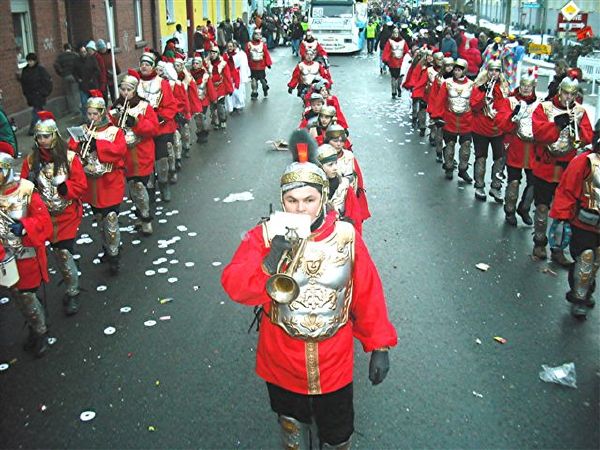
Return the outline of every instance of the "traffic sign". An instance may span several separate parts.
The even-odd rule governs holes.
[[[557,25],[557,31],[562,32],[567,31],[571,31],[576,32],[582,29],[587,25],[588,19],[588,13],[579,13],[574,16],[570,20],[561,13],[558,14]]]
[[[572,21],[575,17],[580,12],[580,8],[576,5],[574,1],[569,1],[561,10],[562,15],[569,21]]]

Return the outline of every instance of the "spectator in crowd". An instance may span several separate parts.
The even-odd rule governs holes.
[[[483,52],[489,44],[489,40],[487,35],[483,32],[482,31],[479,35],[478,40],[478,48],[481,54]]]
[[[107,71],[104,60],[97,50],[97,46],[94,40],[90,40],[86,46],[86,50],[88,55],[92,56],[96,60],[99,70],[99,78],[98,76],[99,86],[98,88],[101,92],[106,100],[107,94],[107,85],[108,81],[107,76]]]
[[[452,38],[451,33],[451,29],[447,28],[445,32],[444,38],[442,40],[441,51],[445,54],[449,53],[451,57],[455,59],[458,58],[458,51],[456,41]]]
[[[110,93],[111,98],[113,98],[115,94],[114,85],[113,69],[112,62],[112,54],[108,44],[104,40],[100,39],[96,41],[98,53],[103,60],[106,69],[107,87],[107,92]],[[122,72],[115,57],[115,64],[116,74],[118,75]],[[108,99],[106,97],[104,101],[108,103]]]
[[[81,59],[68,42],[63,47],[63,51],[58,56],[54,64],[54,71],[64,80],[66,88],[66,98],[67,108],[69,112],[74,113],[79,112],[79,92],[77,80],[74,74],[75,68]]]
[[[17,140],[11,123],[3,108],[2,99],[3,99],[2,95],[3,91],[0,88],[0,143],[8,143],[13,149],[15,154],[11,156],[15,156],[18,152]]]
[[[32,107],[32,114],[31,121],[28,133],[32,137],[34,133],[34,128],[39,118],[37,113],[45,109],[46,101],[52,90],[52,81],[51,77],[45,68],[39,64],[36,53],[29,53],[26,57],[27,65],[22,70],[20,78],[23,93],[26,98],[28,105]]]
[[[299,46],[304,34],[304,31],[300,22],[297,16],[293,16],[290,28],[290,34],[292,50],[293,55],[299,56]]]
[[[250,40],[249,32],[242,19],[238,18],[234,24],[234,38],[239,44],[242,50]]]
[[[230,19],[226,18],[224,26],[224,29],[226,42],[230,42],[233,38],[233,33],[234,31],[233,26]]]
[[[217,30],[217,32],[216,41],[219,48],[221,54],[225,52],[227,42],[226,37],[225,28],[225,24],[223,21],[218,25]]]
[[[556,62],[555,67],[555,74],[552,80],[549,84],[548,89],[548,95],[546,101],[552,99],[558,92],[559,86],[561,82],[565,77],[567,73],[568,68],[568,64],[566,60],[562,59]]]
[[[173,37],[177,39],[178,41],[178,48],[179,48],[187,55],[188,52],[187,37],[184,32],[183,34],[181,23],[176,25],[176,30],[173,34]]]
[[[76,65],[74,73],[75,76],[79,85],[79,89],[82,119],[87,121],[87,102],[90,90],[99,89],[100,83],[100,68],[94,55],[89,54],[85,45],[81,45],[79,49],[80,61],[78,65]]]
[[[202,52],[204,49],[204,43],[205,39],[204,35],[202,31],[202,26],[198,25],[194,33],[193,40],[194,47],[194,51],[198,51]]]

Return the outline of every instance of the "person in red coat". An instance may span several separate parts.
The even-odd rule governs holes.
[[[203,143],[207,142],[209,131],[209,127],[207,123],[207,115],[210,104],[210,99],[215,97],[214,89],[210,75],[207,68],[208,64],[208,57],[203,58],[202,55],[197,53],[192,60],[191,74],[194,78],[201,107],[201,111],[194,115],[196,126],[197,143]]]
[[[87,102],[87,114],[89,123],[82,127],[85,133],[85,138],[81,140],[76,140],[72,137],[69,142],[69,148],[78,153],[82,160],[88,186],[87,190],[83,197],[83,201],[90,204],[97,221],[103,241],[104,257],[108,262],[111,274],[116,275],[120,269],[119,249],[120,245],[120,232],[118,220],[119,208],[125,193],[125,163],[127,156],[127,146],[123,130],[111,124],[106,109],[106,105],[100,91],[90,91],[90,97]]]
[[[305,34],[304,38],[301,42],[299,48],[300,57],[304,60],[307,53],[312,52],[315,54],[315,57],[321,57],[327,62],[328,54],[317,40],[311,30],[307,30]],[[327,63],[324,64],[327,65]]]
[[[441,117],[434,117],[434,105],[442,85],[446,79],[451,78],[454,65],[454,58],[447,56],[442,59],[442,67],[438,72],[431,85],[428,95],[428,102],[426,111],[429,115],[432,127],[432,131],[434,135],[433,141],[436,148],[436,161],[439,163],[443,163],[443,125]]]
[[[467,172],[471,149],[472,111],[471,113],[470,99],[474,83],[465,76],[467,65],[466,61],[460,58],[454,62],[453,76],[442,83],[439,93],[432,103],[432,117],[437,119],[438,123],[443,125],[444,151],[444,167],[446,179],[453,179],[455,146],[458,139],[460,145],[459,152],[458,174],[466,183],[473,181]]]
[[[21,178],[29,180],[33,183],[52,218],[52,234],[49,240],[66,289],[66,294],[63,300],[63,311],[68,316],[76,314],[79,309],[79,280],[78,269],[73,257],[75,240],[77,236],[83,213],[82,198],[87,188],[87,182],[81,161],[75,153],[69,150],[59,134],[55,118],[50,112],[44,111],[39,113],[40,120],[36,125],[34,131],[34,146],[31,153],[24,159],[21,171]]]
[[[391,87],[392,99],[401,94],[401,85],[402,81],[400,75],[400,71],[405,57],[409,52],[409,48],[405,40],[401,37],[398,29],[394,28],[390,37],[386,43],[382,55],[382,61],[390,68],[391,82]]]
[[[225,104],[225,97],[234,91],[233,80],[227,62],[221,57],[218,46],[214,45],[210,51],[209,67],[208,68],[212,80],[214,96],[211,100],[211,108],[213,129],[225,129],[227,125],[227,112]]]
[[[336,111],[334,107],[328,105],[324,105],[321,109],[318,116],[316,121],[312,121],[310,125],[306,128],[311,136],[316,140],[319,145],[323,144],[325,137],[326,131],[329,126],[337,122]]]
[[[251,73],[251,99],[258,99],[258,83],[261,83],[264,97],[267,97],[269,88],[267,83],[265,71],[272,66],[272,61],[266,44],[262,39],[262,34],[258,31],[253,31],[252,40],[247,43],[245,50],[248,56],[248,62]]]
[[[182,156],[186,158],[190,158],[191,136],[191,131],[190,122],[193,116],[194,116],[202,111],[202,105],[198,97],[198,91],[195,80],[185,66],[185,62],[186,58],[184,54],[177,54],[174,65],[178,78],[179,83],[181,84],[187,95],[188,104],[188,108],[185,112],[180,129],[181,138]]]
[[[467,61],[468,65],[467,70],[467,75],[469,78],[474,80],[477,75],[482,64],[482,57],[478,47],[478,39],[474,37],[470,39],[464,39],[465,45],[460,47],[458,51],[459,56]]]
[[[48,349],[48,328],[46,318],[46,311],[36,294],[42,282],[49,282],[45,242],[52,237],[52,223],[48,211],[34,185],[27,179],[15,180],[13,169],[14,159],[8,153],[0,153],[0,225],[0,259],[7,265],[16,258],[17,278],[8,278],[4,273],[0,280],[2,286],[9,288],[16,305],[28,323],[29,335],[24,347],[38,357],[43,357]]]
[[[566,167],[575,156],[580,147],[591,142],[593,131],[585,108],[579,104],[575,102],[579,86],[578,81],[567,77],[560,82],[558,94],[549,101],[542,102],[534,111],[532,119],[532,127],[534,139],[536,143],[533,171],[535,213],[534,215],[533,256],[537,259],[547,259],[547,232],[548,214],[556,188]],[[569,267],[571,263],[564,254],[563,249],[559,247],[555,247],[551,249],[551,259],[562,266]]]
[[[432,65],[427,68],[427,80],[425,88],[425,95],[424,100],[427,105],[434,98],[431,96],[438,79],[442,70],[444,56],[443,52],[435,51],[432,56]],[[429,126],[429,141],[431,147],[435,146],[436,130],[436,126],[430,115]],[[427,114],[427,106],[424,108],[424,114]]]
[[[174,97],[169,82],[158,75],[156,68],[158,58],[156,53],[146,47],[140,59],[140,80],[137,91],[139,96],[149,102],[157,115],[159,126],[154,138],[155,146],[155,156],[156,176],[162,200],[168,203],[171,199],[171,195],[169,183],[169,149],[173,147],[174,133],[177,128],[175,117],[178,111],[178,102]],[[154,185],[152,179],[152,184],[148,184],[151,201],[154,195]]]
[[[277,216],[255,227],[246,234],[222,275],[221,283],[232,300],[245,305],[259,307],[260,322],[256,368],[257,374],[266,381],[272,410],[278,414],[284,448],[312,448],[308,431],[314,418],[320,441],[314,443],[314,448],[348,448],[353,430],[353,340],[355,336],[361,343],[364,351],[372,353],[368,376],[373,384],[381,384],[389,370],[389,349],[397,344],[396,330],[389,320],[382,285],[376,268],[361,237],[351,224],[339,220],[337,212],[326,209],[329,185],[326,175],[316,163],[314,143],[299,129],[288,142],[297,157],[285,170],[280,181],[282,206],[288,216],[284,222],[278,222]],[[298,294],[277,287],[279,283],[268,283],[272,276],[278,272],[281,258],[293,247],[298,256],[296,265],[287,268]],[[309,235],[307,239],[299,239],[299,233]],[[297,228],[300,218],[304,225]]]
[[[412,120],[413,128],[418,128],[420,131],[420,136],[424,136],[426,127],[426,89],[429,79],[428,74],[428,70],[433,64],[433,52],[429,49],[424,49],[422,53],[423,55],[412,71],[410,84],[411,88],[412,108]]]
[[[111,120],[113,124],[123,129],[128,150],[126,160],[125,173],[129,190],[130,196],[136,208],[135,213],[138,219],[137,227],[141,229],[143,235],[148,236],[153,233],[150,199],[147,187],[150,177],[154,173],[155,153],[155,143],[154,138],[159,129],[158,118],[151,105],[145,100],[139,97],[137,90],[140,79],[139,74],[134,69],[129,69],[128,74],[123,77],[119,85],[119,91],[120,95],[109,114]]]
[[[497,113],[496,122],[505,134],[503,144],[506,149],[507,183],[504,202],[505,220],[510,226],[517,226],[516,213],[520,216],[525,224],[532,225],[533,221],[530,215],[530,211],[533,200],[533,179],[532,166],[534,155],[534,146],[531,116],[539,104],[535,92],[537,77],[532,71],[521,76],[519,88],[514,91],[511,96],[500,100],[497,105]],[[525,172],[526,185],[517,208],[517,201],[519,197],[519,189],[523,171]]]
[[[497,203],[503,203],[501,175],[504,169],[505,160],[504,155],[504,131],[500,128],[497,118],[497,103],[507,97],[509,92],[509,85],[502,73],[502,60],[491,60],[486,69],[482,69],[474,83],[474,87],[470,100],[473,115],[472,124],[472,137],[475,150],[474,179],[474,195],[477,200],[486,201],[485,184],[486,163],[489,148],[491,145],[493,160],[489,194]]]
[[[595,132],[591,151],[585,151],[573,159],[565,170],[555,192],[555,197],[549,215],[557,222],[562,222],[564,228],[571,229],[566,233],[571,235],[569,246],[571,255],[575,263],[569,267],[569,274],[568,281],[570,289],[566,294],[566,298],[571,304],[571,314],[578,319],[585,319],[589,309],[596,305],[592,295],[595,289],[597,272],[600,264],[600,119],[595,125]]]
[[[315,53],[309,50],[305,55],[300,63],[297,64],[288,83],[288,93],[292,94],[293,90],[297,88],[297,95],[302,99],[310,85],[314,82],[315,78],[319,77],[322,79],[326,79],[331,85],[331,79],[329,74],[323,65],[314,60]]]
[[[336,110],[337,123],[347,129],[349,128],[347,120],[341,109],[341,107],[337,96],[333,95],[329,83],[326,79],[320,79],[312,84],[304,97],[305,105],[309,106],[311,94],[314,92],[321,94],[325,101],[325,105],[333,106]]]

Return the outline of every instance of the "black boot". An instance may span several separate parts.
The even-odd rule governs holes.
[[[41,335],[35,335],[35,341],[33,346],[32,351],[35,357],[40,358],[45,355],[49,348],[48,337],[47,333]]]
[[[180,171],[182,167],[182,160],[180,159],[176,159],[175,165],[176,169],[176,171]]]
[[[516,227],[517,225],[517,221],[516,216],[513,211],[513,213],[511,213],[505,212],[505,221],[511,226]]]
[[[473,180],[469,175],[467,171],[468,170],[459,170],[458,172],[458,176],[465,182],[470,184]]]
[[[119,254],[112,256],[114,255],[108,255],[106,252],[105,256],[106,255],[109,267],[109,271],[111,275],[116,275],[119,273],[120,269],[120,256]]]
[[[422,137],[426,136],[425,135],[425,128],[421,128],[420,131],[419,135]]]
[[[517,209],[517,214],[522,218],[523,222],[527,225],[533,225],[533,220],[531,216],[530,217],[530,213],[529,209],[524,209],[521,204]]]
[[[268,93],[269,87],[266,83],[263,86],[263,93],[264,97],[268,97]]]
[[[63,300],[63,308],[65,315],[70,316],[77,314],[79,310],[79,305],[78,296],[70,296],[66,295]]]
[[[35,345],[36,340],[36,336],[37,336],[31,327],[28,327],[28,336],[23,345],[23,349],[26,351],[32,351]]]

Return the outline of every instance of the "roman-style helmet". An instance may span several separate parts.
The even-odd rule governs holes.
[[[537,83],[538,74],[537,73],[537,66],[534,66],[536,67],[530,68],[525,72],[522,73],[520,80],[520,86],[535,86]]]
[[[456,67],[461,67],[461,68],[466,70],[468,66],[468,64],[466,60],[461,58],[457,58],[453,65]]]
[[[140,58],[140,64],[144,62],[148,63],[149,64],[153,67],[155,67],[157,62],[156,54],[150,49],[151,48],[146,47]]]
[[[328,105],[324,105],[320,111],[319,115],[322,116],[329,117],[331,118],[336,117],[337,113],[335,107]]]
[[[283,206],[283,195],[289,191],[306,186],[312,186],[321,192],[321,209],[323,209],[328,197],[329,183],[325,173],[318,165],[317,146],[316,142],[304,128],[293,132],[288,143],[289,148],[293,156],[293,162],[287,166],[282,175],[280,180],[281,196],[281,201]]]
[[[14,181],[14,172],[12,167],[14,162],[14,158],[8,153],[2,152],[0,155],[0,171],[3,176],[3,185]]]
[[[99,112],[104,113],[106,109],[106,104],[101,91],[99,90],[90,90],[89,92],[90,96],[87,101],[86,106],[88,108],[93,108],[98,110]]]
[[[489,61],[487,69],[489,70],[487,71],[494,69],[502,71],[502,64],[501,60],[497,59],[493,59]]]
[[[39,119],[35,126],[34,131],[34,141],[37,146],[37,137],[40,135],[52,135],[51,146],[54,146],[57,140],[60,136],[58,127],[56,121],[55,117],[52,112],[46,111],[39,111],[38,114]]]
[[[346,130],[340,125],[336,124],[332,124],[327,128],[325,136],[325,141],[328,142],[332,139],[336,139],[340,137],[346,138]]]
[[[120,86],[130,87],[132,90],[136,91],[140,80],[140,76],[138,72],[132,68],[128,69],[127,74],[121,79]]]
[[[579,83],[577,79],[573,79],[569,77],[565,77],[561,82],[559,85],[559,91],[560,91],[568,93],[577,93],[579,88]]]
[[[324,144],[319,146],[317,152],[317,158],[320,165],[323,166],[323,165],[337,160],[338,158],[337,151],[334,147],[329,144]]]
[[[440,51],[438,51],[433,54],[434,61],[440,64],[443,62],[444,58],[444,53]]]

